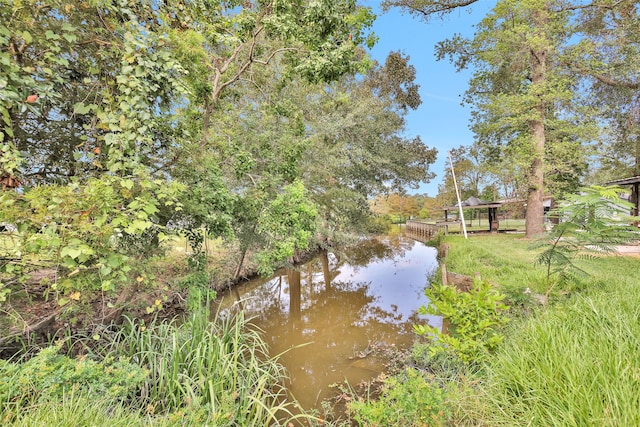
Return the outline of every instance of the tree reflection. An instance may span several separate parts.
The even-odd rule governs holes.
[[[384,360],[379,359],[364,350],[374,347],[385,348],[408,346],[414,340],[413,324],[420,321],[416,311],[421,302],[417,301],[416,294],[423,295],[421,291],[427,283],[424,247],[401,236],[393,236],[387,239],[380,238],[360,242],[346,255],[338,256],[325,252],[298,269],[283,270],[269,280],[243,287],[240,291],[246,315],[255,318],[254,322],[262,329],[273,355],[284,353],[280,360],[290,371],[291,389],[304,407],[319,407],[318,397],[325,398],[331,394],[328,384],[341,383],[346,379],[354,384],[373,377],[383,369]],[[417,270],[420,277],[411,279],[419,284],[420,292],[411,294],[407,301],[390,304],[381,300],[379,277],[368,277],[379,275],[370,266],[375,264],[381,271],[398,270],[407,266],[424,265]],[[391,284],[390,292],[396,293],[406,285],[403,280]],[[408,309],[398,306],[406,303],[415,308]]]
[[[292,268],[287,269],[287,280],[289,287],[289,313],[290,317],[293,321],[300,320],[301,314],[301,275],[300,271]]]

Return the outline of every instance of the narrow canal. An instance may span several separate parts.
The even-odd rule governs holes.
[[[401,232],[362,241],[341,254],[323,253],[299,268],[278,271],[272,278],[250,281],[222,296],[220,302],[226,311],[243,307],[247,317],[254,317],[253,323],[263,330],[273,356],[282,354],[280,361],[290,373],[290,391],[305,409],[319,408],[322,400],[335,396],[339,392],[332,385],[347,382],[352,385],[371,380],[384,371],[393,350],[407,349],[415,338],[413,324],[428,320],[417,314],[418,307],[428,303],[424,289],[437,266],[436,250],[407,237]],[[431,318],[430,323],[437,326],[439,319]]]

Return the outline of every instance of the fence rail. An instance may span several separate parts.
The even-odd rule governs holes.
[[[414,233],[419,235],[430,239],[434,237],[436,233],[440,231],[444,232],[445,235],[448,234],[448,224],[437,224],[429,223],[413,220],[406,220],[406,230],[411,233]]]

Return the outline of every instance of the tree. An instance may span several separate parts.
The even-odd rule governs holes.
[[[375,36],[367,33],[367,28],[371,26],[374,16],[369,8],[357,6],[354,0],[341,1],[325,0],[309,2],[304,0],[284,1],[246,1],[204,2],[183,0],[172,6],[170,16],[172,25],[176,30],[176,42],[181,44],[187,57],[197,57],[203,61],[191,62],[197,78],[196,98],[202,109],[203,138],[207,137],[212,127],[212,115],[225,91],[240,80],[251,79],[253,68],[273,65],[274,61],[283,58],[281,65],[286,65],[283,74],[301,76],[311,82],[332,81],[345,74],[363,70],[367,63],[359,53],[359,46],[365,44],[371,47],[375,41]]]
[[[566,164],[579,164],[582,151],[574,149],[590,136],[573,109],[574,92],[577,82],[574,74],[565,71],[565,49],[570,40],[570,10],[563,2],[542,0],[515,1],[505,0],[498,2],[492,11],[479,24],[473,41],[458,36],[440,43],[437,49],[439,59],[449,56],[459,69],[473,65],[474,73],[465,101],[474,106],[472,128],[480,145],[497,147],[500,151],[507,146],[526,167],[527,197],[527,237],[531,238],[543,231],[543,197],[545,190],[545,175],[547,156],[560,153],[574,155]],[[399,6],[426,19],[435,14],[450,13],[455,7],[470,5],[473,1],[403,1],[386,1],[387,6]]]
[[[259,217],[299,176],[299,163],[307,141],[303,121],[297,107],[286,99],[287,95],[282,93],[289,84],[306,91],[305,84],[312,86],[339,79],[342,75],[366,70],[370,62],[362,50],[362,44],[371,46],[376,38],[366,32],[374,17],[369,8],[360,7],[353,1],[322,0],[313,2],[302,1],[232,2],[209,3],[189,2],[175,10],[173,17],[176,23],[173,40],[189,74],[188,83],[191,88],[187,114],[192,140],[176,149],[174,174],[189,184],[181,222],[193,230],[203,225],[211,233],[236,237],[240,247],[240,257],[236,271],[239,277],[247,252],[274,245],[258,226]],[[194,243],[198,246],[200,239],[196,233]],[[208,161],[199,160],[204,153]],[[301,96],[301,104],[309,102]]]
[[[407,138],[402,136],[405,129],[404,117],[407,111],[418,106],[420,101],[414,80],[416,72],[409,63],[409,58],[398,53],[391,53],[384,64],[378,64],[361,78],[347,77],[326,88],[322,88],[322,93],[315,95],[319,102],[309,104],[303,115],[308,118],[312,134],[303,167],[308,185],[317,203],[324,208],[321,213],[325,219],[324,225],[329,235],[334,232],[352,230],[365,222],[369,216],[368,199],[393,192],[404,193],[406,186],[415,187],[418,182],[428,180],[433,176],[428,167],[435,161],[436,150],[425,146],[419,137]]]
[[[542,248],[535,262],[545,267],[546,271],[545,288],[545,298],[548,299],[552,290],[557,286],[573,281],[579,276],[588,276],[588,273],[577,266],[574,261],[594,254],[611,253],[615,251],[615,246],[627,243],[637,238],[637,229],[629,224],[637,218],[627,215],[633,205],[623,200],[620,195],[625,191],[618,187],[609,187],[593,186],[580,189],[580,193],[569,195],[550,215],[559,219],[550,233],[537,241],[534,247]]]
[[[127,284],[133,258],[142,254],[140,241],[155,247],[167,222],[197,230],[203,225],[220,234],[229,233],[233,216],[256,203],[240,187],[229,187],[228,177],[243,174],[245,151],[219,143],[227,137],[223,126],[216,127],[214,139],[209,119],[220,111],[222,96],[238,94],[230,90],[241,81],[255,84],[253,68],[266,69],[276,81],[301,76],[310,81],[332,80],[369,64],[359,45],[375,41],[366,31],[374,17],[367,8],[356,7],[353,1],[281,2],[183,2],[131,1],[78,2],[30,0],[0,4],[0,105],[2,149],[0,153],[0,220],[17,226],[16,243],[3,257],[0,272],[12,282],[34,269],[51,266],[60,269],[52,286],[58,293],[59,303],[90,298],[90,290],[114,291]],[[277,204],[284,194],[306,195],[293,185],[297,174],[284,170],[270,179],[256,209],[248,209],[254,227],[267,238],[262,247],[284,257],[291,243],[279,234],[268,233],[269,213],[296,213]],[[305,247],[305,231],[313,230],[308,221],[299,221],[286,236],[301,240],[292,246]],[[189,184],[188,215],[176,217],[181,180]],[[229,174],[217,162],[232,153],[235,169]],[[285,156],[293,162],[300,152],[283,141]],[[277,242],[287,242],[286,248],[278,247]],[[244,114],[251,116],[251,105]],[[22,184],[21,191],[10,191]],[[309,213],[314,210],[300,203]],[[282,68],[273,67],[277,59]]]
[[[640,38],[637,1],[625,1],[613,3],[602,1],[595,1],[591,7],[581,10],[579,18],[581,22],[581,41],[575,49],[575,59],[571,64],[572,68],[585,77],[587,85],[585,98],[584,102],[596,108],[603,124],[599,147],[600,158],[593,183],[600,183],[630,175],[640,175],[640,100],[638,96],[639,81],[637,75],[637,67],[640,60],[638,45]]]

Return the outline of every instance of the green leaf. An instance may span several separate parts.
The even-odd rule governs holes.
[[[77,36],[74,34],[70,34],[66,33],[62,35],[69,43],[73,43],[77,41]]]
[[[122,187],[126,188],[126,189],[130,190],[133,188],[134,184],[133,180],[129,179],[125,179],[120,181]]]
[[[22,33],[22,37],[27,44],[28,44],[32,43],[33,39],[32,35],[27,31],[23,31]]]
[[[77,259],[82,253],[83,252],[79,249],[75,248],[71,248],[67,246],[68,247],[64,247],[61,251],[61,256],[64,257],[68,256],[69,257],[73,259]]]
[[[47,30],[45,33],[45,38],[46,36],[47,40],[56,40],[60,39],[60,36],[56,34],[52,31],[51,30]]]
[[[109,256],[107,260],[107,264],[114,269],[120,267],[122,263],[122,257],[116,254],[113,254]]]
[[[82,102],[78,102],[73,106],[73,110],[75,114],[87,114],[91,109],[91,105],[86,105]]]

